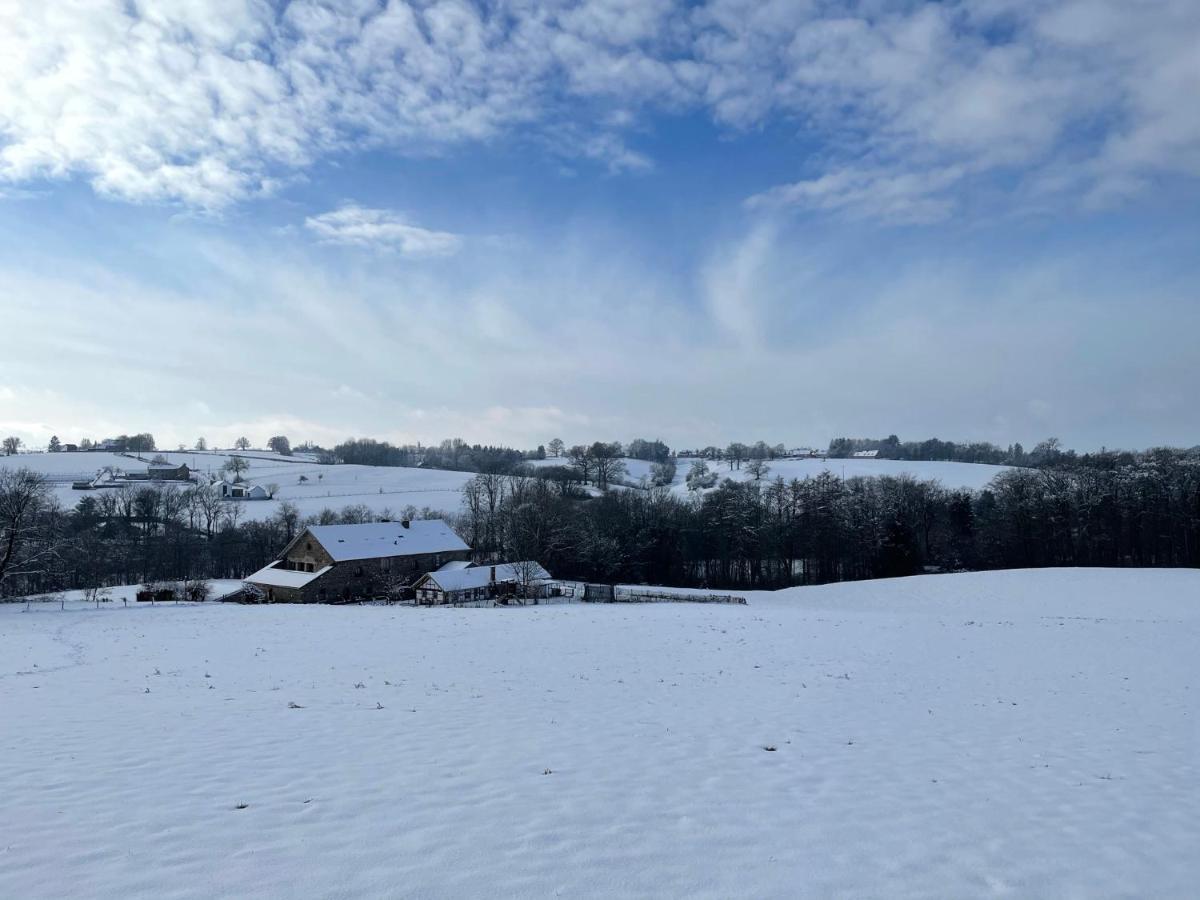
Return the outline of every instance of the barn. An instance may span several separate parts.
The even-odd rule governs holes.
[[[344,602],[394,594],[420,578],[422,574],[452,561],[470,560],[470,547],[442,520],[405,521],[307,527],[285,547],[273,562],[244,579],[247,584],[257,589],[268,602]]]

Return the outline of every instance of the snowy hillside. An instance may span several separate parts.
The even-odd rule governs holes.
[[[1009,468],[1005,466],[935,461],[910,461],[875,459],[784,459],[768,461],[770,469],[765,479],[781,477],[787,480],[814,477],[826,471],[843,478],[908,475],[921,480],[936,480],[949,489],[965,488],[975,490],[983,488],[997,475]],[[727,462],[710,462],[709,466],[721,479],[748,480],[750,476],[744,462],[741,468],[730,469]],[[680,459],[678,465],[674,489],[687,492],[683,482],[693,461]]]
[[[594,897],[759,897],[1192,896],[1200,876],[1200,768],[1197,751],[1200,679],[1200,572],[1179,570],[1039,570],[915,578],[751,594],[749,606],[549,606],[514,609],[173,606],[115,608],[0,607],[0,785],[0,895],[191,898],[551,896]]]
[[[857,477],[909,475],[919,479],[932,479],[951,489],[963,488],[975,490],[983,488],[996,476],[1011,467],[957,462],[884,460],[878,459],[811,459],[783,459],[768,461],[769,471],[764,478],[772,480],[779,477],[789,480],[816,476],[826,471],[845,478]],[[709,462],[708,467],[722,479],[747,480],[751,477],[744,462],[741,468],[731,468],[727,462]],[[635,482],[642,478],[650,478],[651,462],[625,458],[627,474],[623,480]],[[676,493],[687,494],[685,478],[695,459],[679,458],[672,488]],[[564,458],[532,461],[534,467],[566,464]]]
[[[274,500],[241,502],[243,521],[268,518],[276,513],[281,503],[288,500],[297,506],[302,516],[313,515],[327,508],[338,510],[346,506],[362,504],[377,512],[389,510],[397,515],[407,506],[457,513],[461,507],[461,488],[472,474],[443,470],[353,465],[323,466],[304,456],[285,457],[262,451],[238,451],[237,455],[248,459],[249,468],[242,476],[246,482],[280,486]],[[45,475],[55,484],[55,494],[66,507],[72,507],[87,493],[71,489],[71,481],[93,477],[98,470],[110,465],[128,472],[145,471],[147,463],[118,454],[91,452],[87,453],[23,454],[0,458],[0,466],[18,467],[26,466]],[[200,452],[169,452],[161,454],[173,465],[185,463],[204,480],[220,474],[221,467],[233,454],[221,451]],[[156,454],[145,454],[146,460]]]
[[[279,486],[274,499],[241,502],[243,521],[266,519],[274,515],[285,500],[296,505],[302,516],[315,515],[325,509],[339,510],[350,505],[364,505],[374,512],[398,515],[407,507],[454,513],[461,511],[461,487],[472,477],[471,473],[432,469],[351,465],[323,466],[302,455],[287,457],[264,451],[237,451],[250,464],[242,479],[252,484]],[[946,462],[905,462],[886,460],[831,460],[807,459],[771,461],[768,478],[805,478],[827,470],[844,477],[907,474],[926,479],[936,479],[949,488],[981,488],[1006,467]],[[64,506],[71,508],[87,493],[71,489],[73,481],[91,479],[101,468],[110,467],[132,473],[146,470],[147,462],[115,453],[91,452],[83,453],[41,453],[0,456],[0,467],[28,467],[43,474],[53,483],[56,496]],[[228,451],[174,452],[161,453],[173,465],[185,463],[204,480],[217,475],[232,453]],[[651,463],[627,458],[625,480],[633,482],[650,477]],[[689,495],[684,480],[693,460],[679,459],[672,490],[681,496]],[[720,478],[749,479],[746,468],[730,470],[727,463],[710,463]],[[536,466],[563,464],[564,460],[550,459],[531,463]],[[144,454],[145,461],[158,454]]]

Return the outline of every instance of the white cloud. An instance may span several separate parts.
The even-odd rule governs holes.
[[[742,0],[722,0],[702,10],[707,29],[700,49],[708,62],[710,100],[717,115],[739,126],[754,125],[772,116],[793,116],[823,143],[815,176],[758,196],[751,203],[792,204],[861,218],[878,215],[900,221],[921,221],[945,217],[980,177],[1016,171],[1041,191],[1052,185],[1084,201],[1100,194],[1125,199],[1140,192],[1155,174],[1200,175],[1200,106],[1183,100],[1200,92],[1200,5],[1184,0],[1157,0],[1136,6],[1116,0],[1079,0],[1069,4],[999,0],[981,4],[846,4],[823,15],[792,16],[792,9],[767,3],[757,15],[742,8]],[[785,30],[787,40],[771,39]]]
[[[1001,0],[916,4],[897,0],[802,2],[791,0],[548,0],[503,0],[498,3],[295,0],[283,7],[263,0],[50,3],[39,0],[0,2],[0,183],[83,177],[105,195],[141,202],[175,201],[214,210],[263,192],[322,157],[378,146],[402,155],[437,153],[449,146],[530,134],[543,146],[620,171],[646,169],[651,161],[628,141],[655,111],[702,111],[731,129],[751,129],[783,119],[794,122],[819,151],[808,155],[796,202],[844,211],[864,205],[858,200],[812,202],[832,195],[830,181],[847,173],[903,194],[901,219],[922,220],[945,208],[934,171],[952,167],[979,176],[1016,169],[1042,189],[1054,184],[1080,198],[1117,200],[1139,192],[1160,175],[1200,176],[1200,105],[1188,101],[1200,91],[1200,5],[1191,0],[1070,0]],[[928,206],[918,196],[923,184],[932,196]]]
[[[405,257],[415,259],[451,256],[458,251],[462,242],[459,236],[448,232],[429,230],[407,223],[401,216],[388,210],[374,209],[348,204],[336,210],[306,218],[305,226],[323,242],[337,244],[393,250]]]

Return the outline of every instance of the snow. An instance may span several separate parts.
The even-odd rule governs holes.
[[[1042,570],[912,578],[747,595],[750,605],[541,606],[510,609],[135,604],[0,607],[0,897],[195,898],[550,896],[694,897],[1193,896],[1200,873],[1200,791],[1197,714],[1200,571]]]
[[[183,463],[204,480],[220,474],[221,467],[232,454],[246,458],[250,464],[242,479],[252,484],[277,484],[280,489],[273,500],[229,501],[240,505],[242,521],[263,520],[275,515],[284,501],[294,503],[303,518],[318,514],[325,509],[339,510],[350,505],[364,505],[377,514],[387,512],[397,519],[406,507],[429,508],[437,512],[461,512],[461,489],[474,473],[404,467],[379,467],[359,465],[321,465],[306,456],[285,457],[265,452],[241,451],[173,452],[162,453],[174,466]],[[90,493],[71,489],[72,480],[90,479],[104,466],[114,466],[132,473],[146,470],[148,463],[113,453],[91,452],[23,454],[0,458],[0,466],[29,467],[54,481],[55,495],[69,509]],[[156,454],[144,454],[147,460]]]
[[[264,585],[293,588],[302,588],[327,572],[332,567],[326,566],[312,572],[306,572],[279,568],[273,563],[257,571],[246,577],[245,581],[259,585]]]
[[[264,520],[277,514],[283,501],[294,504],[302,517],[315,516],[327,508],[336,512],[349,505],[363,505],[372,512],[398,519],[408,506],[443,513],[457,513],[462,511],[461,489],[474,473],[421,468],[350,465],[321,465],[305,455],[286,457],[264,451],[162,452],[172,466],[184,463],[201,479],[220,474],[221,467],[232,454],[248,459],[249,467],[242,479],[251,484],[279,486],[274,499],[228,501],[240,505],[241,521]],[[980,489],[1008,467],[950,462],[909,462],[873,459],[794,459],[771,461],[767,478],[806,478],[828,471],[843,477],[908,474],[918,478],[939,480],[946,488]],[[28,466],[53,481],[54,493],[65,507],[71,508],[91,492],[72,490],[71,481],[93,478],[97,471],[109,465],[130,472],[144,471],[149,463],[111,452],[21,454],[0,458],[0,467]],[[651,462],[626,458],[627,480],[633,483],[650,476]],[[684,481],[693,460],[680,458],[671,490],[682,498],[690,494]],[[730,470],[727,463],[709,462],[709,466],[722,478],[749,479],[746,468]],[[565,458],[529,461],[535,466],[562,465]],[[148,461],[154,454],[143,454]]]
[[[765,481],[781,477],[787,481],[817,476],[826,471],[845,478],[860,476],[906,475],[925,480],[936,480],[949,489],[964,488],[974,490],[982,489],[997,475],[1012,468],[1005,466],[938,461],[906,461],[866,458],[834,459],[805,458],[768,460],[769,468]],[[623,460],[628,474],[621,479],[635,484],[642,478],[650,479],[652,462],[628,458]],[[717,473],[719,479],[750,480],[744,461],[741,468],[730,469],[727,461],[706,461],[711,471]],[[682,496],[688,495],[685,478],[695,459],[678,458],[675,478],[672,483],[672,491]],[[530,460],[531,465],[538,467],[568,464],[566,459]]]
[[[817,476],[826,471],[843,478],[908,475],[921,480],[936,480],[949,489],[981,490],[997,475],[1012,468],[1006,466],[940,461],[911,461],[865,458],[833,459],[806,458],[768,460],[769,471],[763,480],[773,480],[779,476],[788,481]],[[709,468],[718,474],[719,479],[750,480],[744,461],[741,468],[730,470],[727,462],[709,461]],[[685,478],[694,460],[679,459],[673,491],[687,493]]]
[[[515,563],[506,563],[448,570],[440,569],[429,574],[432,581],[445,592],[453,592],[485,587],[493,580],[500,582],[521,582],[523,574],[527,574],[529,582],[550,579],[550,573],[534,561],[523,561]]]
[[[87,598],[83,589],[34,596],[31,601],[41,606],[35,608],[48,609],[51,602],[56,610],[64,603],[67,610],[76,609],[94,609],[94,602]],[[137,592],[143,590],[143,586],[138,584],[107,587],[106,601],[102,601],[102,608],[107,608],[111,605],[135,604]],[[205,579],[211,589],[210,598],[214,600],[243,587],[243,581],[239,579]],[[0,615],[10,607],[6,605],[0,605]],[[0,678],[3,678],[3,666],[0,662]],[[24,599],[18,601],[24,610]]]
[[[307,530],[335,561],[357,560],[406,555],[422,555],[466,551],[471,549],[447,523],[441,520],[414,520],[406,524],[399,522],[384,522],[340,525],[310,526]]]

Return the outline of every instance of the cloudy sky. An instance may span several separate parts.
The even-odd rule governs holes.
[[[1032,441],[1055,434],[1074,447],[1200,443],[1200,4],[1192,0],[986,0],[928,3],[881,0],[487,0],[0,0],[0,429],[34,443],[152,430],[163,445],[283,434],[325,442],[362,434],[395,440],[537,441],[661,437],[677,445],[747,439],[820,444],[840,434]]]

